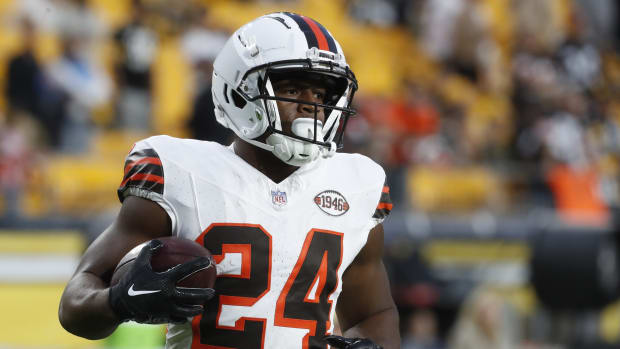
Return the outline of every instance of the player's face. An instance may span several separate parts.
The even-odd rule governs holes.
[[[317,82],[307,81],[299,79],[285,79],[279,81],[274,84],[274,92],[276,97],[281,97],[303,101],[313,103],[325,103],[326,89]],[[315,113],[315,107],[311,105],[285,101],[278,100],[277,103],[282,124],[283,131],[290,132],[292,123],[295,119],[303,117],[314,119]],[[323,108],[317,106],[316,111],[317,119],[324,123],[325,116]]]

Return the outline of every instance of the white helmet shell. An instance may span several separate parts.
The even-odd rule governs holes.
[[[214,63],[212,91],[217,121],[224,126],[229,128],[240,138],[254,145],[270,151],[285,162],[297,166],[315,160],[320,153],[327,157],[335,152],[336,144],[341,145],[346,119],[355,112],[349,107],[357,86],[357,82],[346,61],[339,44],[323,26],[308,17],[286,12],[281,12],[262,16],[238,29],[228,40]],[[293,134],[283,133],[275,97],[269,77],[269,72],[288,72],[300,71],[323,74],[342,82],[339,91],[330,105],[323,105],[330,111],[316,133],[312,132],[311,138],[305,133],[309,128],[296,132],[300,127],[293,128]],[[265,134],[268,135],[261,140],[256,139]],[[318,121],[315,116],[312,127]]]

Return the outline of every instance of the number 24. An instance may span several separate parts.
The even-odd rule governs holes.
[[[215,224],[208,227],[197,240],[211,251],[216,259],[221,259],[227,253],[242,253],[242,272],[237,275],[228,274],[218,275],[215,287],[219,294],[205,305],[205,313],[193,319],[194,335],[191,349],[204,348],[237,348],[260,349],[264,347],[266,319],[242,317],[237,320],[234,326],[219,325],[218,321],[223,305],[252,306],[270,290],[272,245],[271,235],[259,225],[247,224]],[[308,333],[303,339],[303,348],[327,348],[326,343],[322,339],[331,325],[329,316],[332,303],[329,298],[336,289],[338,282],[338,270],[341,266],[343,233],[313,229],[306,236],[301,253],[277,301],[274,325],[279,326],[309,329]]]

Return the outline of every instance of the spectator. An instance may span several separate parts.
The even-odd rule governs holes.
[[[348,9],[352,17],[361,22],[366,23],[380,27],[390,27],[399,23],[399,13],[396,5],[394,1],[382,0],[378,1],[374,0],[350,0],[348,3]]]
[[[34,148],[32,142],[35,135],[35,127],[21,111],[16,111],[8,115],[5,122],[0,124],[0,195],[4,208],[4,212],[0,212],[0,219],[9,223],[21,218],[22,214],[21,209],[22,198],[28,180],[29,174],[34,162]]]
[[[119,51],[120,58],[117,62],[115,72],[118,91],[117,104],[117,121],[118,127],[143,130],[149,130],[151,125],[152,93],[152,66],[158,46],[156,33],[146,25],[147,10],[141,0],[132,0],[131,16],[130,21],[119,29],[114,35],[114,39]]]
[[[402,349],[441,349],[445,347],[439,338],[437,327],[437,319],[435,313],[429,309],[419,309],[421,310],[416,310],[408,317],[406,331],[403,335]]]
[[[600,192],[600,181],[598,172],[595,165],[596,154],[586,136],[585,121],[591,117],[587,112],[587,101],[584,95],[577,93],[567,93],[562,99],[562,108],[542,124],[542,136],[549,156],[546,175],[547,180],[553,194],[555,207],[562,218],[567,219],[573,222],[600,224],[606,223],[609,218],[609,209]]]
[[[420,18],[421,43],[422,47],[429,56],[436,60],[441,62],[449,58],[452,53],[454,42],[454,32],[457,18],[464,9],[465,5],[465,0],[436,0],[434,1],[424,1],[421,11]]]
[[[198,5],[194,10],[189,23],[186,28],[181,37],[181,50],[185,57],[191,64],[196,65],[203,61],[213,61],[228,39],[228,34],[216,28],[211,22],[207,8]]]
[[[508,304],[494,292],[484,287],[480,287],[468,296],[461,308],[455,325],[450,336],[448,348],[453,349],[509,349],[518,347],[518,328],[514,312]]]
[[[620,18],[618,15],[620,8],[617,1],[613,0],[601,0],[597,1],[577,0],[572,1],[572,10],[585,17],[587,22],[586,28],[587,32],[586,35],[588,40],[592,42],[597,46],[604,49],[608,49],[613,48],[613,41],[614,29],[618,27],[617,23]]]
[[[23,49],[8,62],[6,93],[9,114],[20,112],[26,112],[35,118],[41,121],[39,103],[40,86],[42,78],[42,73],[40,65],[34,51],[36,36],[34,25],[30,20],[24,18],[20,23],[20,27],[22,35]]]
[[[23,16],[20,23],[23,46],[22,51],[9,60],[7,71],[7,82],[5,92],[8,104],[7,109],[8,116],[19,118],[25,117],[34,119],[42,132],[41,136],[45,144],[55,150],[59,145],[62,120],[61,108],[63,97],[48,86],[48,82],[43,69],[35,53],[36,37],[36,29],[29,17]]]
[[[555,54],[555,58],[559,71],[565,78],[568,82],[588,91],[601,79],[601,57],[596,47],[591,43],[586,40],[586,32],[585,18],[574,10],[573,12],[566,39],[560,46]]]
[[[565,33],[562,29],[563,23],[562,19],[558,12],[553,10],[554,1],[527,0],[511,1],[513,8],[515,27],[517,38],[522,38],[527,37],[534,41],[536,46],[543,48],[548,51],[552,51],[563,39]],[[565,4],[570,3],[566,0]]]
[[[71,37],[81,39],[84,45],[88,45],[87,49],[91,50],[101,43],[106,31],[105,25],[99,18],[97,14],[90,5],[89,0],[59,0],[55,2],[53,10],[54,25],[57,33],[60,37]]]
[[[61,100],[62,120],[56,120],[62,124],[60,146],[61,151],[71,153],[82,153],[88,150],[92,132],[91,113],[93,109],[108,101],[110,94],[110,84],[107,76],[93,61],[85,50],[83,40],[78,37],[64,37],[62,43],[62,56],[48,67],[48,72],[53,91],[62,96]]]
[[[16,2],[17,6],[16,17],[20,18],[24,18],[37,27],[38,30],[43,31],[54,31],[56,26],[56,13],[57,15],[56,6],[59,1],[53,0],[21,0]]]
[[[196,9],[190,25],[181,38],[181,50],[193,68],[195,92],[193,107],[188,122],[188,127],[192,134],[192,138],[217,142],[224,145],[230,144],[232,140],[232,134],[230,130],[220,125],[215,118],[211,89],[211,82],[213,70],[213,61],[227,40],[227,36],[210,25],[205,7],[201,7]]]

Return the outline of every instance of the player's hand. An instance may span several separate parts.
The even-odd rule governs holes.
[[[160,240],[152,240],[142,248],[131,269],[118,283],[109,289],[109,303],[112,309],[122,321],[131,320],[142,323],[157,324],[173,322],[178,323],[187,321],[188,317],[195,316],[203,312],[203,304],[214,296],[215,291],[210,288],[176,288],[177,281],[193,273],[209,266],[211,262],[207,257],[199,257],[193,260],[176,266],[164,272],[154,272],[151,266],[151,258],[154,252],[164,245]]]
[[[330,335],[325,337],[325,339],[332,347],[340,349],[383,349],[382,347],[376,344],[369,339],[361,338],[347,338],[340,336],[334,335]]]

